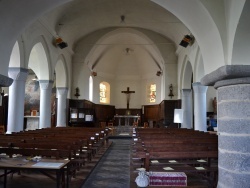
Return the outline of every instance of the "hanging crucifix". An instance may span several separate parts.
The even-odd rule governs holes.
[[[130,94],[133,93],[135,93],[135,91],[130,91],[128,86],[126,91],[122,91],[120,92],[126,94],[127,100],[127,109],[129,109],[129,108]]]

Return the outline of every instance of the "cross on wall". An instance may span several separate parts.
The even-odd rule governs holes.
[[[129,88],[128,86],[126,91],[122,91],[120,92],[126,94],[127,100],[127,109],[129,109],[130,93],[131,94],[136,92],[134,91],[130,91]]]

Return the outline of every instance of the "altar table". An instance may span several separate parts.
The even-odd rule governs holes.
[[[121,126],[121,118],[124,118],[125,120],[125,126],[129,126],[129,122],[130,118],[133,118],[135,123],[136,120],[137,122],[140,117],[141,116],[136,115],[115,115],[114,118],[118,118],[118,126]]]

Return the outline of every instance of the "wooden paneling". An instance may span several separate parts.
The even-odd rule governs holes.
[[[8,96],[4,96],[4,93],[1,93],[2,97],[2,106],[0,106],[0,125],[4,125],[5,129],[5,131],[7,131],[7,127],[8,113]]]
[[[160,110],[159,116],[159,120],[161,124],[162,122],[163,126],[171,126],[175,124],[173,123],[174,117],[174,109],[179,108],[177,109],[181,108],[181,100],[165,100],[161,102],[159,106],[160,106],[159,112]]]
[[[90,109],[94,110],[95,106],[96,105],[92,102],[87,100],[80,100],[70,99],[69,98],[67,107],[68,111],[67,109],[68,112],[67,121],[70,126],[70,108],[83,108]]]
[[[96,104],[90,101],[86,100],[77,100],[69,99],[67,108],[68,110],[68,121],[70,118],[69,113],[69,109],[72,108],[81,108],[90,109],[94,111],[94,122],[95,126],[99,126],[99,122],[105,121],[106,122],[110,120],[110,119],[114,120],[113,119],[115,112],[115,107],[111,105],[104,105]]]
[[[69,99],[69,107],[78,108],[92,108],[92,110],[95,106],[96,105],[92,102],[87,100],[79,100]]]
[[[144,114],[142,114],[142,109],[129,109],[130,113],[130,115],[137,115],[141,116],[141,120],[140,123],[148,122],[149,121],[153,121],[156,126],[158,127],[174,125],[173,121],[174,115],[174,109],[179,108],[181,108],[181,100],[165,100],[160,103],[161,104],[151,105],[147,105],[143,106],[144,110]],[[99,126],[99,122],[107,122],[111,120],[112,121],[115,114],[120,115],[127,115],[127,109],[115,109],[115,106],[109,105],[105,105],[95,104],[89,101],[85,100],[69,100],[68,105],[68,109],[72,108],[85,108],[94,109],[95,113],[95,126]],[[118,120],[115,120],[115,125],[118,125]],[[132,124],[132,118],[130,124]],[[68,117],[69,119],[69,114]]]
[[[144,108],[144,121],[157,121],[159,118],[159,105],[145,105]]]
[[[154,121],[154,125],[158,127],[169,126],[174,125],[173,121],[174,117],[174,109],[179,108],[181,108],[181,100],[164,100],[158,105],[146,105],[144,106],[144,110],[143,121],[146,122],[150,121]]]
[[[104,105],[96,104],[95,106],[95,110],[96,118],[98,122],[106,122],[113,118],[115,114],[115,106],[108,105]]]

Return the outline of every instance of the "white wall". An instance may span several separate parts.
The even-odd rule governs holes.
[[[177,64],[165,64],[165,94],[164,99],[167,100],[171,100],[171,98],[167,95],[169,95],[169,87],[171,83],[173,86],[173,91],[174,97],[172,99],[174,100],[178,99],[178,92],[179,88],[177,78]]]
[[[213,106],[213,101],[214,97],[218,96],[217,95],[217,90],[213,88],[215,87],[213,87],[209,86],[207,90],[206,102],[207,106],[207,112],[212,112],[214,111]]]
[[[85,64],[81,63],[73,63],[72,66],[73,76],[72,80],[71,95],[72,93],[71,97],[72,99],[76,99],[76,97],[74,95],[76,92],[76,87],[80,88],[79,89],[79,91],[80,97],[79,95],[78,99],[89,99],[89,79],[90,73],[88,69],[87,69]]]

